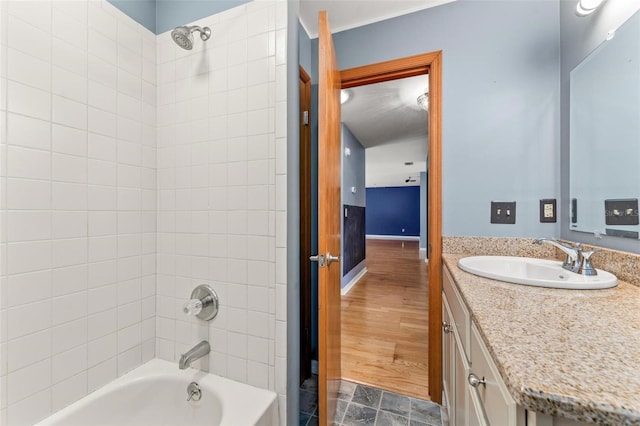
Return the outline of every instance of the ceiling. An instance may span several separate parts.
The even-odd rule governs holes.
[[[318,33],[318,12],[326,9],[333,33],[339,32],[380,21],[414,12],[454,1],[455,0],[378,0],[374,1],[368,0],[301,0],[299,15],[301,23],[311,38],[316,38]]]
[[[427,145],[427,113],[418,107],[417,98],[428,86],[428,75],[419,76],[347,89],[350,94],[349,100],[342,105],[341,119],[365,148],[366,166],[366,187],[403,186],[420,185],[419,173],[426,171]],[[413,162],[413,165],[405,165],[405,162]],[[406,182],[407,178],[415,182]]]

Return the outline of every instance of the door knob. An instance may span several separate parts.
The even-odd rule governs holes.
[[[310,261],[317,262],[318,262],[320,268],[325,266],[325,256],[322,254],[318,254],[320,255],[313,255],[309,257]]]
[[[476,388],[480,385],[485,385],[486,387],[486,381],[484,377],[483,376],[481,380],[479,377],[472,373],[470,373],[468,377],[468,382],[472,387]]]
[[[339,262],[339,256],[332,256],[330,252],[328,252],[326,256],[326,260],[328,265],[329,265],[333,262]]]

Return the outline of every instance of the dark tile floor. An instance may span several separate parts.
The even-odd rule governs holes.
[[[304,381],[300,388],[299,395],[300,419],[300,426],[315,426],[319,424],[318,419],[318,414],[317,410],[318,406],[318,399],[317,395],[318,391],[317,382],[317,375],[312,375],[312,377]]]
[[[335,421],[335,425],[345,426],[358,425],[394,426],[443,426],[441,406],[434,403],[346,381],[341,381]],[[300,390],[300,426],[311,426],[318,425],[317,408],[317,375],[304,382]]]

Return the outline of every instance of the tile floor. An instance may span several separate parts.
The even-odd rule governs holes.
[[[443,418],[440,405],[430,402],[346,381],[341,381],[335,423],[340,426],[363,425],[390,426],[443,426]],[[317,408],[317,377],[314,376],[304,382],[300,390],[300,426],[311,426],[318,425]]]

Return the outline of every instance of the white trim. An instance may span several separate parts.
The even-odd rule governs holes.
[[[419,259],[426,259],[426,248],[419,248]]]
[[[419,241],[420,237],[419,236],[415,236],[387,235],[373,235],[367,234],[366,237],[368,239],[394,240],[405,241]]]
[[[341,296],[343,296],[347,294],[355,285],[366,273],[368,268],[364,267],[346,286],[341,289]]]

